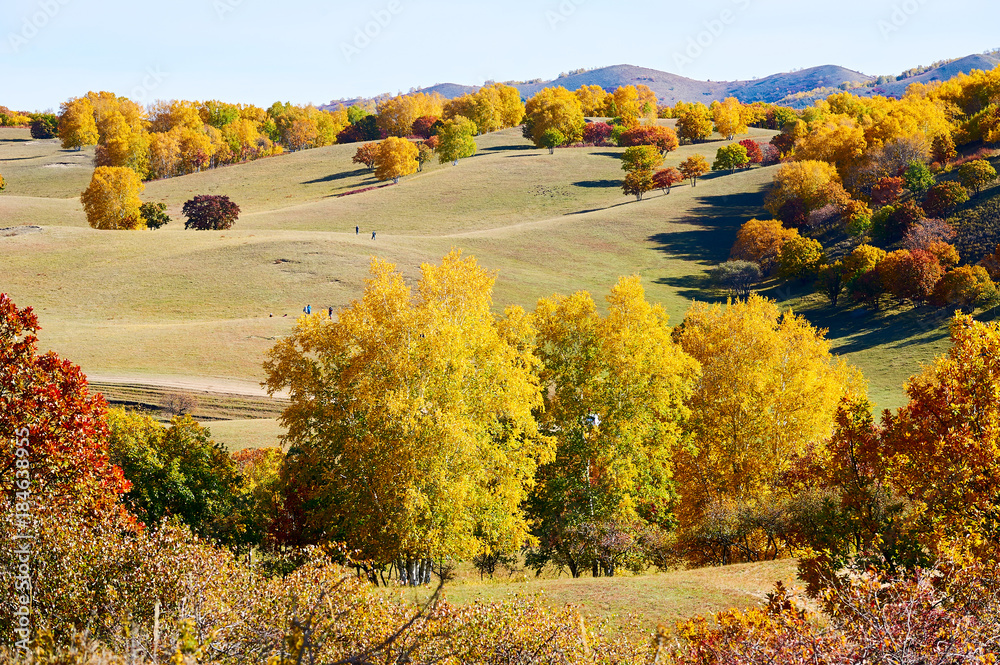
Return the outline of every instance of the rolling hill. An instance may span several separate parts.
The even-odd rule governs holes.
[[[984,70],[990,70],[1000,64],[1000,58],[996,54],[990,55],[976,54],[957,59],[918,75],[894,82],[880,85],[873,90],[873,94],[879,94],[898,97],[904,94],[908,86],[914,83],[922,83],[926,84],[941,81],[946,81],[961,73],[967,74],[975,69]]]
[[[831,65],[821,66],[789,73],[781,73],[755,80],[722,82],[700,81],[663,71],[623,64],[596,69],[551,80],[528,83],[511,83],[526,100],[543,88],[557,85],[573,90],[583,86],[599,86],[610,91],[622,86],[643,84],[653,89],[661,103],[673,104],[681,100],[687,101],[700,100],[707,103],[733,96],[747,102],[760,101],[774,102],[792,94],[804,92],[823,87],[835,87],[844,82],[865,83],[875,79],[858,72]],[[444,83],[421,89],[420,92],[437,93],[448,99],[476,91],[479,87]],[[349,103],[337,100],[324,108]]]
[[[652,89],[662,104],[674,105],[677,101],[702,101],[706,103],[733,95],[744,102],[781,103],[797,107],[807,106],[845,83],[852,84],[853,92],[862,96],[875,94],[898,97],[903,95],[909,85],[916,82],[927,83],[947,80],[961,73],[968,73],[975,69],[988,70],[1000,65],[1000,56],[993,54],[976,54],[953,60],[915,76],[874,86],[875,77],[834,65],[824,65],[792,72],[780,73],[748,81],[700,81],[664,71],[625,64],[599,68],[550,80],[527,83],[511,82],[526,100],[545,87],[560,86],[573,90],[583,86],[596,85],[610,91],[622,86],[643,84]],[[419,90],[426,93],[439,93],[448,100],[476,91],[480,87],[449,83],[442,83]],[[325,109],[365,101],[360,99],[333,101]]]

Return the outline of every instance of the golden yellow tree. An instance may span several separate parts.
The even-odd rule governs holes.
[[[70,100],[62,104],[58,131],[63,149],[79,149],[83,147],[97,144],[99,136],[95,119],[93,104],[89,98],[83,97]]]
[[[115,108],[104,115],[98,125],[100,140],[95,156],[95,166],[122,167],[130,168],[144,179],[149,173],[149,156],[150,136],[141,123],[131,124],[126,116]]]
[[[413,142],[403,138],[389,137],[380,144],[375,161],[375,175],[379,181],[392,180],[397,184],[401,177],[416,172],[419,165],[417,159],[420,151]]]
[[[600,86],[596,85],[587,86],[585,85],[576,90],[575,93],[581,103],[582,110],[585,116],[592,117],[604,117],[607,111],[608,99],[613,97]]]
[[[96,167],[90,184],[80,197],[90,226],[96,229],[109,230],[134,230],[146,228],[140,209],[142,202],[138,195],[145,189],[138,175],[132,169],[125,167]]]
[[[170,132],[151,133],[149,150],[150,162],[149,172],[151,179],[156,179],[170,177],[176,174],[179,169],[181,153],[180,148],[179,130],[171,130]]]
[[[681,348],[701,363],[702,371],[689,404],[692,415],[688,425],[694,438],[692,452],[681,451],[677,464],[681,498],[679,511],[681,538],[693,560],[721,561],[775,555],[777,545],[756,529],[746,532],[739,543],[717,536],[728,516],[742,512],[745,516],[766,508],[782,496],[782,474],[789,469],[794,457],[816,446],[821,450],[824,441],[832,434],[837,407],[842,397],[861,398],[867,388],[859,372],[831,354],[824,333],[791,312],[782,313],[775,303],[755,295],[745,301],[731,302],[726,307],[696,303],[686,317],[679,336]]]
[[[381,102],[378,106],[378,112],[377,124],[388,136],[405,137],[411,134],[413,122],[423,116],[441,117],[443,112],[444,99],[439,94],[413,93],[406,95],[401,95]]]
[[[708,161],[703,155],[695,154],[687,158],[679,165],[679,169],[683,177],[691,182],[692,187],[696,186],[697,179],[710,171],[710,167]]]
[[[791,200],[796,199],[800,200],[807,211],[815,210],[845,195],[840,184],[840,178],[835,166],[825,161],[808,160],[787,163],[781,166],[774,179],[774,185],[765,202],[765,207],[773,214],[777,216],[784,205]]]
[[[178,136],[180,152],[180,167],[182,173],[194,173],[209,165],[210,161],[215,149],[210,138],[205,132],[181,126],[178,131]]]
[[[809,130],[795,145],[795,159],[803,161],[811,161],[826,162],[833,165],[842,177],[849,169],[854,167],[863,156],[868,145],[864,131],[851,117],[841,116],[828,116],[821,122],[815,122],[810,125]]]
[[[525,105],[522,100],[520,92],[516,88],[498,83],[491,86],[497,89],[501,111],[502,124],[501,128],[515,127],[519,125],[523,122],[525,115]]]
[[[608,315],[602,318],[588,292],[540,300],[534,313],[542,384],[546,397],[541,424],[557,438],[556,459],[539,470],[539,485],[531,504],[544,558],[568,567],[575,578],[586,568],[612,575],[622,553],[594,542],[599,533],[627,533],[633,536],[645,527],[670,528],[674,505],[673,456],[684,443],[682,426],[689,413],[685,405],[699,368],[673,340],[663,307],[647,303],[639,277],[622,278],[608,296]]]
[[[151,106],[150,117],[150,131],[157,133],[168,132],[176,128],[185,127],[199,131],[206,123],[203,118],[200,107],[192,102],[180,100],[158,101]]]
[[[704,141],[711,136],[713,129],[713,121],[711,111],[703,104],[697,103],[679,110],[676,124],[678,136],[681,140],[692,143]]]
[[[618,87],[612,95],[617,116],[620,117],[624,125],[628,127],[632,127],[637,126],[642,115],[639,93],[635,86],[630,85]]]
[[[579,98],[573,93],[561,87],[543,89],[530,99],[526,106],[526,133],[537,146],[542,146],[544,133],[551,129],[559,130],[565,138],[568,144],[581,141],[585,120]]]
[[[532,411],[542,405],[530,340],[533,333],[524,311],[514,308],[500,321],[491,311],[494,276],[454,250],[438,266],[423,264],[416,294],[394,266],[374,258],[364,294],[332,320],[322,316],[302,317],[291,334],[272,349],[265,364],[269,391],[290,390],[291,400],[280,421],[289,429],[285,442],[291,446],[283,476],[291,494],[306,501],[302,516],[304,542],[344,542],[360,556],[381,565],[395,563],[407,581],[426,581],[431,557],[469,558],[483,552],[515,552],[529,540],[529,526],[522,509],[538,463],[550,460],[553,445],[539,434]]]
[[[746,133],[748,129],[744,121],[744,115],[743,107],[735,97],[730,97],[721,102],[716,102],[712,107],[712,112],[715,131],[731,140],[738,134]]]

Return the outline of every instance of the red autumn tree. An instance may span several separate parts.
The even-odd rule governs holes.
[[[752,139],[744,139],[738,143],[745,148],[747,152],[747,156],[750,164],[758,164],[762,163],[764,157],[763,152],[758,142]]]
[[[679,144],[676,133],[671,128],[655,125],[642,125],[628,130],[622,134],[618,144],[622,147],[631,147],[645,145],[650,145],[655,147],[663,154],[676,150]]]
[[[905,187],[905,182],[903,178],[899,177],[884,177],[878,181],[872,190],[871,198],[872,202],[875,206],[882,206],[893,203],[899,200]]]
[[[594,122],[585,125],[583,131],[583,139],[584,143],[599,145],[605,144],[612,133],[613,127],[607,123],[601,122]]]
[[[32,308],[19,309],[6,294],[0,293],[0,447],[0,487],[3,491],[0,505],[11,499],[14,482],[29,480],[30,498],[36,505],[43,499],[56,503],[72,502],[78,505],[94,506],[111,504],[129,488],[120,470],[109,462],[106,450],[107,432],[105,399],[99,394],[91,394],[85,377],[78,366],[59,358],[54,352],[38,355],[36,334],[40,327]]]
[[[182,213],[188,218],[185,224],[185,229],[206,230],[225,230],[230,229],[238,218],[240,211],[239,206],[224,195],[198,195],[183,204]]]
[[[678,169],[672,168],[661,169],[654,173],[653,178],[653,187],[657,189],[661,189],[664,193],[669,194],[672,186],[681,182],[685,179]]]
[[[414,121],[412,125],[412,130],[413,135],[418,136],[422,138],[427,139],[436,133],[435,125],[439,122],[439,118],[435,116],[421,116]]]

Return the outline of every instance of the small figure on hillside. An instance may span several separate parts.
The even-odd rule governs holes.
[[[376,238],[376,233],[374,230],[372,233],[372,240],[375,240]]]
[[[270,313],[269,316],[269,318],[273,318],[274,317],[273,313]]]
[[[333,317],[333,307],[331,306],[329,307],[328,308],[328,315],[331,320]]]
[[[356,235],[359,234],[360,231],[359,226],[356,226]]]
[[[311,315],[311,305],[307,305],[304,309],[305,314],[310,315]]]

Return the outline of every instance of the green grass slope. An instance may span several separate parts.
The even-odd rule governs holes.
[[[707,283],[707,269],[726,258],[740,223],[764,214],[761,205],[774,168],[708,175],[696,187],[678,186],[668,196],[655,191],[640,203],[621,195],[620,148],[571,148],[549,153],[532,147],[514,129],[479,137],[480,153],[456,166],[433,164],[393,186],[344,197],[337,195],[376,183],[370,172],[350,162],[356,146],[331,146],[146,184],[144,199],[164,201],[175,220],[159,232],[101,232],[88,228],[77,198],[89,179],[88,152],[61,151],[56,141],[30,141],[26,130],[0,130],[0,169],[10,185],[0,196],[0,227],[34,223],[43,231],[0,238],[0,288],[21,305],[32,305],[41,316],[43,345],[80,364],[87,373],[226,378],[259,384],[265,352],[290,329],[304,306],[339,308],[360,295],[373,254],[395,262],[413,280],[421,262],[436,261],[454,246],[476,255],[483,265],[498,272],[495,300],[499,308],[512,302],[531,308],[539,297],[585,289],[602,299],[620,275],[642,274],[650,298],[663,304],[677,324],[693,299],[720,299]],[[881,407],[899,405],[902,381],[944,347],[943,320],[928,322],[918,314],[874,316],[859,310],[831,311],[816,297],[781,288],[767,293],[829,330],[836,350],[863,368]],[[222,232],[185,231],[178,211],[185,200],[198,193],[228,194],[244,211],[234,230]],[[698,152],[712,159],[721,142],[682,147],[666,159],[671,166]]]

